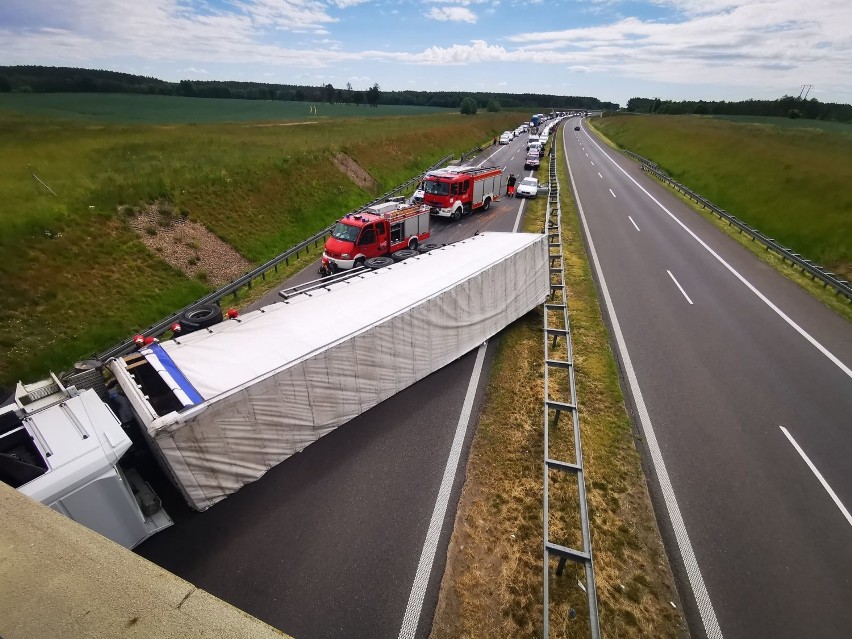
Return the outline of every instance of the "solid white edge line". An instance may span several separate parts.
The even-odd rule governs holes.
[[[512,233],[517,233],[522,219],[524,207],[526,200],[522,199],[520,204],[513,229]]]
[[[837,496],[833,490],[793,437],[785,427],[779,426],[780,429],[822,485],[846,519],[849,524],[852,525],[852,516]]]
[[[471,413],[478,383],[480,378],[487,346],[486,341],[479,348],[471,377],[444,472],[443,476],[412,586],[401,628],[398,637],[402,639],[414,639],[432,567],[452,487],[454,482]]]
[[[679,290],[689,303],[690,305],[694,305],[692,301],[686,293],[682,286],[679,283],[669,269],[666,271]]]
[[[612,329],[636,406],[641,428],[647,445],[677,543],[707,637],[711,639],[722,639],[723,636],[686,529],[650,418],[614,307],[586,220],[581,202],[571,170],[566,149],[564,154],[570,177],[579,215],[581,219],[590,254],[597,274],[601,291],[612,325]]]
[[[631,181],[652,201],[706,250],[721,264],[763,302],[797,332],[816,348],[849,377],[852,378],[852,370],[818,341],[781,310],[735,269],[729,264],[660,202],[655,198],[631,176],[589,136],[604,156]]]
[[[632,217],[628,215],[628,218],[636,229],[636,230],[641,232],[638,226],[635,222]]]

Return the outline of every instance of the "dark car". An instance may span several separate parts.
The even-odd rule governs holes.
[[[579,126],[575,126],[574,129],[575,131],[579,131],[580,129],[580,127]]]

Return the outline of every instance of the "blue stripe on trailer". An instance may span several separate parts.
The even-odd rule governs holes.
[[[159,344],[154,343],[149,346],[150,350],[155,354],[165,369],[170,375],[191,401],[193,405],[204,403],[204,399],[183,374],[169,355]]]

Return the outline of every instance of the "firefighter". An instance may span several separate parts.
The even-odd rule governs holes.
[[[511,172],[507,181],[507,193],[508,197],[514,197],[515,190],[516,178],[514,174]]]

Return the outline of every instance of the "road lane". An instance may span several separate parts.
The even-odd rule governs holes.
[[[852,498],[850,422],[852,391],[849,378],[687,233],[617,169],[602,177],[587,167],[586,152],[601,166],[615,168],[601,147],[590,141],[584,151],[574,135],[565,135],[567,154],[605,277],[644,399],[700,566],[723,631],[728,636],[835,636],[852,622],[846,601],[852,600],[847,570],[852,561],[849,527],[780,435],[778,425],[801,429],[839,494]],[[616,162],[735,269],[809,331],[841,361],[851,361],[852,335],[847,324],[714,228],[620,157]],[[670,270],[690,293],[695,310],[661,273]],[[642,233],[627,232],[613,222],[620,217],[642,226]],[[601,187],[611,187],[624,197],[614,200]],[[699,615],[693,602],[690,620],[694,631]],[[681,585],[688,583],[681,565]]]

